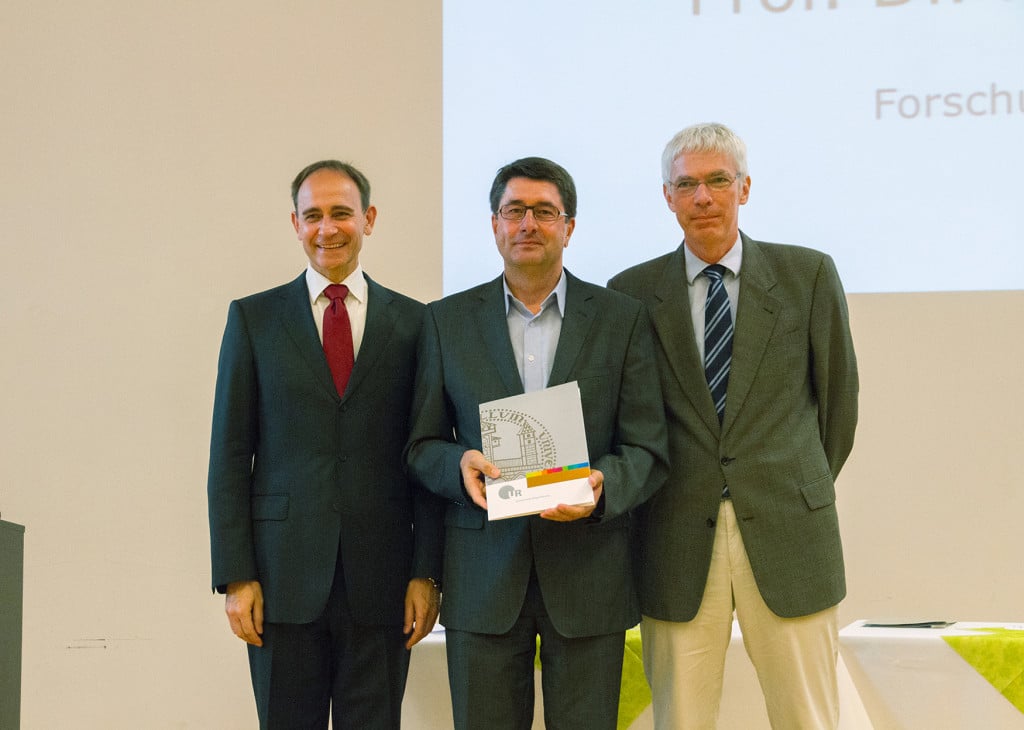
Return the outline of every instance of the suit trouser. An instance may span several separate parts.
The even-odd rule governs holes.
[[[655,726],[658,730],[710,730],[716,726],[721,697],[726,653],[730,640],[734,609],[741,628],[745,647],[757,672],[772,727],[778,730],[832,729],[838,726],[839,706],[836,668],[838,647],[837,607],[799,618],[782,618],[773,613],[764,602],[756,584],[739,531],[732,502],[724,499],[720,508],[708,580],[699,611],[690,622],[666,622],[643,616],[641,626],[645,672],[652,689]]]
[[[446,629],[446,646],[455,730],[530,730],[534,713],[534,664],[539,634],[545,727],[551,730],[616,730],[625,632],[590,637],[566,638],[555,631],[547,615],[537,582],[531,579],[522,613],[512,629],[507,634],[493,635]]]
[[[264,624],[263,647],[248,646],[251,673],[261,730],[326,730],[330,714],[334,730],[396,730],[400,727],[401,709],[409,663],[402,626],[365,626],[355,624],[349,612],[339,556],[333,586],[323,615],[310,624]]]

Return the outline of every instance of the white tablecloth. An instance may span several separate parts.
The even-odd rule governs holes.
[[[943,635],[966,635],[972,627],[1022,626],[996,623],[957,623],[945,629],[911,628],[872,628],[864,626],[865,621],[857,621],[840,631],[841,654],[875,730],[1024,730],[1024,715],[942,639]]]

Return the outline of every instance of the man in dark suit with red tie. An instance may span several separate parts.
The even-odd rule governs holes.
[[[327,728],[329,714],[335,729],[398,728],[410,648],[432,629],[438,613],[443,525],[438,501],[406,478],[403,463],[423,306],[378,284],[364,274],[358,262],[364,236],[371,234],[376,216],[365,176],[349,164],[327,159],[304,168],[292,183],[293,226],[309,260],[308,269],[290,283],[231,303],[218,366],[208,486],[213,587],[226,595],[226,610],[233,633],[246,642],[261,728]]]

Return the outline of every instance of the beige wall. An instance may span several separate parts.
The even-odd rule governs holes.
[[[215,359],[229,299],[291,279],[305,263],[288,221],[287,183],[303,164],[326,155],[348,158],[369,174],[380,215],[363,263],[375,278],[424,300],[440,295],[441,113],[440,1],[312,2],[177,2],[7,0],[0,10],[0,199],[2,242],[0,427],[5,445],[0,463],[0,510],[4,519],[26,525],[23,727],[27,728],[246,728],[253,718],[243,646],[228,633],[220,599],[209,595],[205,473]],[[855,453],[839,483],[851,588],[842,619],[881,615],[1020,620],[1024,594],[1014,519],[1024,512],[1016,467],[1024,431],[1021,377],[1024,294],[1009,293],[852,296],[853,324],[863,371],[862,424]]]

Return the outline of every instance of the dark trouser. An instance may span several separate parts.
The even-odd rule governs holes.
[[[324,614],[311,624],[264,624],[263,647],[249,646],[249,661],[261,730],[326,730],[330,713],[334,730],[396,730],[400,727],[401,705],[409,664],[409,653],[404,647],[405,639],[401,626],[361,626],[354,624],[348,609],[340,566]]]
[[[447,658],[455,729],[460,730],[530,730],[534,713],[534,665],[536,637],[540,636],[545,726],[550,730],[612,730],[616,729],[625,632],[571,639],[557,634],[547,616],[538,586],[533,580],[518,621],[506,635],[491,635],[446,629]]]

